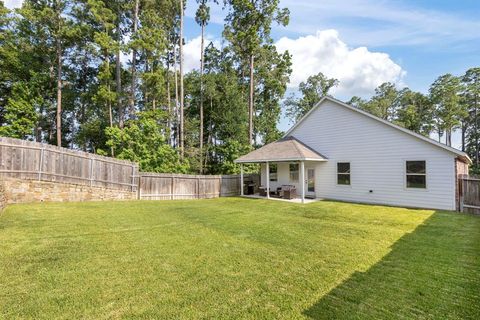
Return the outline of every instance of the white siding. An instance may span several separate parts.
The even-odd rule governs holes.
[[[455,185],[454,154],[448,151],[412,136],[399,130],[328,100],[325,101],[298,125],[290,134],[329,159],[330,161],[316,164],[316,197],[358,202],[376,203],[403,206],[445,209],[455,210]],[[427,168],[427,189],[406,189],[405,184],[405,160],[425,160]],[[351,162],[351,186],[336,185],[336,162]]]

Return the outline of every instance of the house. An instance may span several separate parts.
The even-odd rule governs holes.
[[[468,174],[468,167],[471,162],[467,154],[384,120],[330,97],[324,97],[297,123],[278,141],[266,145],[235,160],[238,164],[259,163],[261,167],[261,185],[267,189],[266,196],[270,196],[271,192],[284,185],[294,185],[302,202],[306,197],[398,206],[454,210],[458,208],[458,180],[460,175]]]

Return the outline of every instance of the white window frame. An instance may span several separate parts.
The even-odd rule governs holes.
[[[352,166],[351,161],[337,161],[335,164],[335,177],[336,185],[342,187],[351,187],[352,183]],[[350,173],[348,173],[349,177],[350,177],[350,183],[348,184],[339,184],[338,177],[339,174],[346,175],[347,175],[347,173],[339,173],[338,170],[338,164],[340,164],[341,163],[349,163]]]
[[[424,159],[419,160],[419,159],[415,160],[409,159],[405,159],[403,163],[404,173],[404,187],[406,190],[417,191],[424,191],[428,190],[428,161]],[[409,187],[407,181],[407,177],[410,175],[425,176],[425,187]],[[424,162],[425,164],[425,172],[424,174],[420,173],[407,173],[407,162]]]

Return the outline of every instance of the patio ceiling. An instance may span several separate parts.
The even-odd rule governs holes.
[[[245,155],[238,158],[233,162],[240,163],[252,163],[271,162],[294,161],[327,161],[329,159],[309,147],[293,137],[289,136],[266,145]]]

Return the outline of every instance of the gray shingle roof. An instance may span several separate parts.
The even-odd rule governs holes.
[[[289,136],[266,145],[243,156],[242,156],[235,160],[236,163],[246,163],[274,161],[298,161],[302,160],[317,161],[327,161],[327,158],[304,144],[293,137]]]

